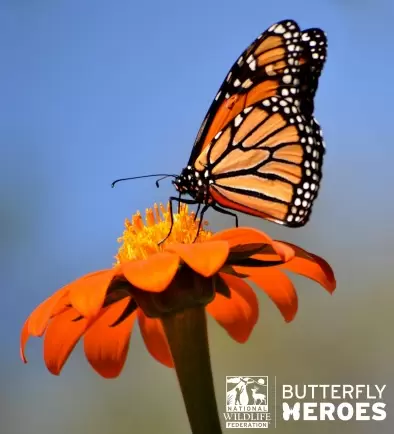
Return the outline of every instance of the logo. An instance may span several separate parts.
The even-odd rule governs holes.
[[[270,385],[268,376],[226,376],[226,410],[223,414],[226,428],[276,428],[277,422],[294,424],[303,421],[336,421],[336,423],[345,423],[350,420],[376,422],[384,421],[387,417],[387,407],[385,397],[387,385],[367,384],[287,384],[277,385],[277,378],[273,377]]]
[[[226,428],[268,428],[271,421],[271,414],[269,413],[268,376],[226,376],[226,413],[224,413],[224,417],[226,424]]]

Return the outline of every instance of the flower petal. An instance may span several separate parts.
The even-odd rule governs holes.
[[[274,241],[273,239],[272,245],[266,243],[264,249],[260,252],[253,254],[249,259],[265,262],[267,266],[280,265],[289,261],[295,256],[294,250],[284,242]],[[244,266],[248,267],[247,262],[249,261],[244,261],[245,263],[241,262],[234,265]],[[262,264],[263,267],[265,264]]]
[[[224,240],[229,243],[230,249],[237,246],[246,244],[250,244],[263,243],[272,244],[272,239],[267,235],[263,232],[253,228],[241,227],[223,230],[213,235],[210,239],[212,241],[220,240]]]
[[[293,320],[298,308],[298,299],[296,291],[290,279],[282,272],[278,269],[272,268],[267,268],[261,269],[255,268],[235,267],[241,272],[245,271],[249,275],[248,279],[252,281],[266,293],[276,305],[282,314],[286,322],[289,322]]]
[[[138,310],[138,315],[140,328],[142,337],[149,352],[157,361],[168,367],[172,368],[174,365],[163,327],[159,319],[146,317],[141,310]]]
[[[50,372],[55,375],[59,375],[60,372],[72,351],[79,340],[90,324],[86,318],[75,321],[76,318],[80,317],[79,313],[75,308],[70,308],[52,319],[47,328],[44,339],[44,359],[47,367]]]
[[[221,326],[223,326],[231,337],[238,342],[243,343],[247,341],[258,319],[258,300],[253,290],[246,282],[239,278],[231,275],[220,273],[220,277],[224,280],[230,290],[231,298],[228,298],[217,292],[214,300],[206,307],[207,311],[212,315]]]
[[[276,252],[283,260],[286,263],[291,260],[295,256],[295,252],[293,248],[289,245],[287,243],[274,240],[273,243],[273,247]]]
[[[216,273],[225,263],[229,253],[229,243],[226,241],[206,241],[206,242],[191,244],[172,244],[168,246],[166,250],[177,253],[189,267],[199,274],[205,277],[210,277]]]
[[[215,234],[209,240],[224,240],[228,241],[230,247],[230,251],[233,249],[237,250],[242,246],[246,246],[250,244],[254,245],[259,244],[266,244],[271,245],[274,251],[283,262],[287,262],[294,254],[289,246],[284,246],[283,243],[275,241],[263,232],[254,228],[241,227],[224,230]],[[255,255],[257,259],[264,260],[265,256],[265,253]],[[271,258],[266,260],[272,260]]]
[[[28,321],[30,320],[26,320],[23,327],[21,332],[20,343],[20,356],[23,362],[27,364],[27,360],[25,356],[25,349],[27,342],[29,338],[28,325]]]
[[[147,259],[141,260],[129,261],[122,264],[121,267],[124,275],[130,283],[136,287],[146,291],[155,292],[162,292],[167,288],[175,276],[178,270],[180,259],[178,255],[167,252],[160,252],[148,257]]]
[[[29,317],[27,321],[28,325],[27,324],[29,336],[30,335],[38,337],[42,336],[47,326],[49,320],[54,310],[58,303],[62,298],[69,290],[69,285],[65,286],[56,292],[40,304],[32,313]]]
[[[95,321],[87,331],[84,337],[84,348],[87,359],[93,368],[97,372],[105,378],[114,378],[119,375],[126,361],[133,324],[136,317],[135,311],[116,326],[112,326],[122,314],[130,301],[130,297],[127,297],[109,306],[100,318]]]
[[[113,268],[108,270],[102,270],[87,275],[77,280],[70,284],[70,292],[69,294],[70,302],[75,309],[84,317],[89,318],[95,317],[101,309],[109,286],[115,274]]]
[[[336,281],[333,270],[327,262],[323,258],[306,251],[295,245],[291,245],[297,255],[290,261],[280,266],[280,267],[308,278],[320,284],[330,293],[334,292],[336,285]]]
[[[239,245],[232,248],[228,258],[225,265],[232,264],[237,265],[242,262],[258,255],[262,256],[266,254],[267,248],[273,251],[272,247],[268,244],[264,243],[256,243],[254,244],[249,244]]]
[[[51,318],[58,315],[66,310],[71,307],[71,305],[68,292],[61,297],[53,308],[52,310],[51,317]]]

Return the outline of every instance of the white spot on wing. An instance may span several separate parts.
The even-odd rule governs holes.
[[[249,65],[250,69],[253,71],[257,70],[256,69],[256,65],[257,66],[256,60],[253,60]]]
[[[286,31],[285,27],[281,24],[280,24],[276,26],[274,30],[274,33],[281,34],[285,33]]]
[[[247,89],[248,88],[252,86],[253,84],[252,80],[250,80],[249,78],[242,83],[242,87]]]
[[[240,114],[236,116],[234,120],[234,124],[236,128],[237,127],[242,123],[243,119],[243,118]]]

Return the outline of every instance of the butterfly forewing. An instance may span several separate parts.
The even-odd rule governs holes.
[[[302,52],[301,31],[297,23],[291,20],[284,20],[272,26],[257,38],[241,55],[231,68],[217,94],[202,124],[197,136],[190,159],[188,164],[193,164],[196,158],[211,141],[217,133],[247,107],[271,96],[279,95],[288,96],[295,95],[298,90],[300,79],[300,60]]]

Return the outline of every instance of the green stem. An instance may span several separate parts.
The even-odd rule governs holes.
[[[196,306],[175,314],[166,316],[161,318],[174,362],[177,375],[180,385],[193,434],[222,434],[216,403],[211,367],[209,351],[205,310],[204,306]]]

